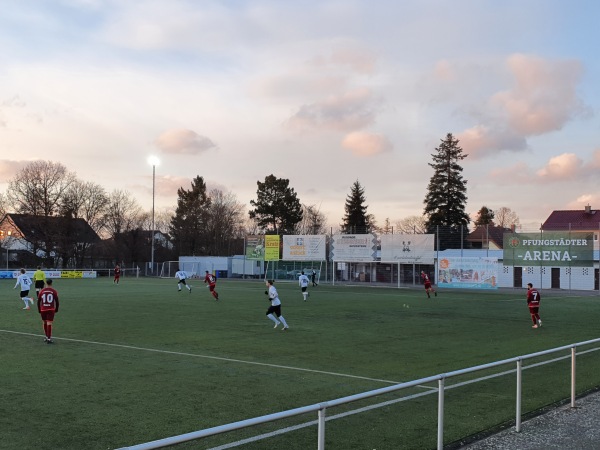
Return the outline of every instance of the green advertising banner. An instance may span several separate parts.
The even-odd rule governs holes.
[[[265,235],[265,261],[279,261],[280,245],[280,235]]]
[[[264,236],[260,235],[254,235],[250,236],[246,236],[246,241],[245,256],[247,260],[264,260]]]
[[[503,266],[549,266],[558,267],[562,266],[571,267],[577,266],[582,267],[593,267],[593,233],[589,232],[559,232],[527,233],[504,233]]]

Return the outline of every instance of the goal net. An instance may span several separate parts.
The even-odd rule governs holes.
[[[170,278],[174,277],[177,271],[182,270],[186,272],[190,278],[200,278],[200,263],[196,262],[165,261],[162,264],[159,274],[160,278]]]

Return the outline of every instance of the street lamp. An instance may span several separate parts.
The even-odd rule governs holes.
[[[155,227],[155,167],[160,164],[160,160],[155,156],[151,156],[148,158],[148,162],[152,167],[152,222],[151,245],[151,265],[152,275],[154,275],[154,249],[155,245],[154,241]]]

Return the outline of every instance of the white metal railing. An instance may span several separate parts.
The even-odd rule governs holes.
[[[333,400],[284,411],[184,434],[153,441],[119,449],[120,450],[145,450],[162,448],[186,442],[275,421],[308,413],[318,412],[318,429],[317,450],[325,450],[325,420],[327,408],[338,406],[365,399],[436,381],[438,382],[438,409],[437,450],[443,450],[444,406],[445,380],[454,377],[516,362],[516,393],[515,432],[521,432],[521,413],[522,379],[523,361],[542,356],[570,349],[571,367],[571,407],[575,408],[576,390],[576,348],[600,342],[599,338],[507,359],[419,379]]]

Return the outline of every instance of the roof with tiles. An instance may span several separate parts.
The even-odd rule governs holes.
[[[584,210],[565,210],[553,211],[542,225],[542,230],[596,230],[600,229],[600,211],[592,209],[588,205]]]
[[[466,238],[467,241],[474,242],[484,242],[491,241],[495,243],[497,247],[501,249],[503,246],[503,237],[504,233],[513,231],[510,228],[506,228],[498,226],[488,225],[481,226],[477,226]]]

